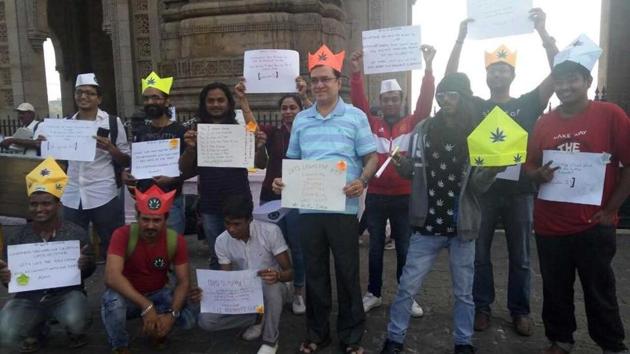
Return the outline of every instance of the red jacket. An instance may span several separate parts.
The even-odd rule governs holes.
[[[350,82],[350,92],[352,104],[363,111],[367,116],[376,142],[380,168],[396,145],[402,155],[406,155],[415,126],[422,120],[430,115],[434,96],[435,87],[434,78],[431,71],[425,71],[419,96],[414,113],[400,120],[391,127],[384,119],[370,114],[370,107],[365,93],[362,73],[353,73]],[[380,177],[371,179],[368,186],[368,193],[387,195],[406,195],[411,193],[411,182],[399,176],[394,167],[391,163]]]

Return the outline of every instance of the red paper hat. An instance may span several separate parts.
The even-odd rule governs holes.
[[[308,67],[309,73],[315,67],[321,65],[325,65],[330,67],[340,72],[342,68],[345,55],[345,51],[342,51],[337,54],[333,54],[331,50],[325,45],[322,45],[320,49],[314,54],[309,53],[308,60]]]
[[[169,212],[175,196],[176,190],[165,193],[156,185],[152,185],[147,191],[143,193],[139,189],[135,188],[136,206],[140,214],[155,215],[161,215]]]

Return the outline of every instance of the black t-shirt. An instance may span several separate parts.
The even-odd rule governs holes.
[[[133,138],[133,142],[140,142],[180,138],[180,156],[185,151],[186,147],[184,140],[184,135],[187,130],[184,126],[177,122],[173,122],[166,127],[156,127],[150,124],[139,127]],[[154,184],[153,179],[142,179],[137,181],[136,188],[138,188],[144,192]],[[176,189],[179,196],[183,183],[181,180],[179,182],[168,187],[163,191],[167,192]]]
[[[491,101],[475,97],[475,103],[482,114],[481,120],[497,105],[515,120],[518,124],[530,134],[532,134],[535,123],[543,112],[547,102],[541,102],[539,96],[539,89],[537,88],[532,91],[505,103],[498,104]],[[500,194],[509,194],[532,193],[535,191],[535,186],[531,180],[525,176],[523,167],[518,182],[504,179],[497,179],[490,188],[487,193]]]

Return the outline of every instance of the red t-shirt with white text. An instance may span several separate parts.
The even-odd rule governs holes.
[[[123,274],[130,282],[137,291],[144,294],[156,291],[163,288],[167,282],[167,275],[169,267],[169,262],[166,238],[166,229],[160,234],[155,242],[150,244],[139,237],[134,251],[129,258],[125,259]],[[130,225],[125,225],[115,230],[112,236],[108,250],[108,254],[116,255],[125,258],[128,244],[130,229]],[[178,235],[176,252],[173,261],[175,266],[188,263],[188,256],[186,242],[182,235]]]
[[[590,102],[584,112],[569,118],[565,118],[556,110],[542,116],[536,123],[533,135],[529,142],[526,169],[533,170],[541,166],[543,150],[555,150],[575,152],[608,153],[612,156],[606,167],[603,195],[601,206],[578,204],[563,202],[556,202],[536,199],[534,209],[534,227],[537,234],[544,236],[557,236],[575,234],[594,226],[590,220],[594,214],[606,205],[617,185],[620,173],[619,162],[625,166],[630,166],[630,119],[622,109],[616,105],[604,102]]]

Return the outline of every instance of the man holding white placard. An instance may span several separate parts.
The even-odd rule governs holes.
[[[29,197],[29,210],[32,222],[23,227],[17,234],[7,240],[7,246],[46,243],[55,243],[63,241],[78,241],[81,252],[76,264],[77,269],[80,273],[81,282],[77,285],[58,284],[59,287],[21,292],[17,292],[14,297],[7,302],[0,313],[0,341],[4,345],[14,345],[17,341],[21,341],[21,352],[30,352],[39,349],[46,332],[42,327],[50,318],[54,318],[62,325],[69,335],[69,347],[76,348],[87,344],[85,334],[92,321],[82,280],[90,276],[95,270],[94,257],[90,250],[90,240],[85,230],[70,222],[61,220],[62,206],[59,199],[63,193],[67,182],[67,176],[53,158],[48,158],[26,176],[27,190]],[[34,285],[38,278],[35,274],[12,273],[12,260],[8,259],[9,264],[0,259],[0,279],[5,285],[13,279],[18,287]],[[4,248],[3,259],[7,260],[7,248]]]
[[[376,146],[365,114],[342,100],[339,95],[341,87],[341,71],[345,52],[335,54],[324,44],[315,54],[309,54],[308,67],[310,72],[311,88],[316,101],[315,105],[298,113],[293,124],[289,145],[286,156],[293,159],[334,161],[340,171],[346,171],[346,185],[342,191],[346,197],[346,206],[343,212],[324,212],[320,210],[300,209],[301,239],[304,252],[306,269],[306,302],[307,334],[299,349],[302,353],[312,353],[330,344],[330,334],[329,319],[332,303],[331,295],[329,255],[331,250],[334,258],[339,304],[339,313],[337,327],[340,346],[345,353],[354,354],[364,353],[360,343],[364,328],[365,316],[362,303],[359,279],[358,221],[356,216],[360,197],[377,168]],[[273,191],[280,194],[284,186],[281,178],[276,178],[272,184]]]
[[[574,285],[576,271],[579,276],[583,291],[590,337],[602,348],[603,353],[629,353],[623,341],[625,332],[616,295],[615,278],[611,264],[616,250],[616,229],[618,209],[630,193],[630,119],[621,108],[611,103],[589,101],[587,93],[593,79],[590,72],[603,51],[585,35],[581,35],[555,57],[552,73],[555,91],[562,104],[558,108],[540,118],[536,124],[527,155],[526,172],[541,188],[534,206],[534,225],[543,286],[543,308],[542,315],[546,336],[552,344],[543,352],[549,354],[567,354],[573,348],[576,325],[574,310]],[[576,185],[582,190],[600,190],[597,200],[584,200]],[[562,154],[562,165],[544,158],[550,153]],[[583,175],[586,168],[604,170],[604,176],[592,172],[588,179]],[[562,194],[553,193],[553,189],[561,189]]]
[[[482,331],[489,327],[491,316],[491,306],[495,299],[494,279],[491,258],[491,246],[497,225],[500,219],[504,227],[508,247],[509,265],[507,305],[517,333],[524,336],[532,335],[534,326],[530,316],[530,296],[531,280],[529,239],[531,235],[534,185],[520,170],[520,165],[511,166],[509,171],[518,176],[514,182],[499,174],[496,181],[486,193],[481,197],[482,221],[479,238],[476,244],[474,288],[473,292],[476,309],[475,330]],[[485,52],[486,80],[491,96],[487,101],[476,96],[475,103],[483,118],[497,106],[510,115],[513,120],[530,133],[536,120],[542,113],[554,91],[550,75],[535,89],[517,98],[510,97],[510,87],[515,77],[517,53],[502,44],[494,52]],[[547,33],[545,25],[547,15],[540,9],[536,8],[528,12],[541,39],[550,63],[557,52],[554,39]],[[469,19],[462,22],[457,40],[450,56],[446,73],[456,73],[463,44],[468,32],[468,24],[475,19]]]

